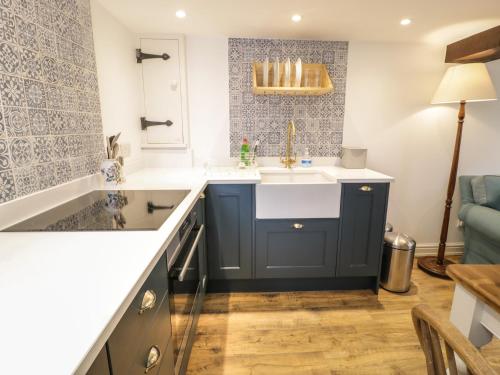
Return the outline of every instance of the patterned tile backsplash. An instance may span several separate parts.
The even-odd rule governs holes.
[[[104,155],[103,138],[93,42],[89,0],[0,0],[0,203],[87,175],[97,172]]]
[[[230,116],[230,153],[233,158],[238,156],[243,137],[247,137],[252,145],[255,140],[259,140],[258,156],[279,156],[284,152],[286,128],[289,120],[294,120],[297,129],[295,145],[299,155],[307,146],[312,156],[340,156],[342,139],[347,63],[348,43],[335,41],[286,40],[264,39],[250,39],[230,38],[228,44]],[[334,92],[321,96],[314,97],[298,96],[273,96],[253,95],[252,90],[252,62],[257,61],[263,62],[267,56],[272,62],[276,56],[282,61],[289,56],[293,64],[300,57],[303,63],[325,63],[334,87]]]

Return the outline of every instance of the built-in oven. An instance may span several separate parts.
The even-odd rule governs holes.
[[[197,223],[197,213],[195,208],[181,225],[178,234],[179,243],[169,259],[169,296],[172,330],[172,340],[176,375],[184,372],[190,352],[191,340],[193,336],[198,313],[202,302],[205,281],[203,274],[199,271],[205,267],[201,263],[204,252],[201,246],[204,242],[204,224]]]

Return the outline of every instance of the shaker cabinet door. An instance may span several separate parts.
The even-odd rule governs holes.
[[[311,278],[334,277],[337,252],[339,219],[307,219],[281,220],[257,220],[256,225],[256,278]]]
[[[252,275],[252,251],[253,199],[253,185],[209,185],[207,189],[206,203],[207,245],[209,272],[209,279],[250,279]]]
[[[387,201],[389,188],[389,184],[381,183],[367,183],[363,184],[353,183],[344,183],[342,187],[341,224],[340,244],[337,271],[337,276],[343,277],[356,276],[377,276],[379,272],[381,255],[386,217]]]

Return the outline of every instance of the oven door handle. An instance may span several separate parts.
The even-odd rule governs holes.
[[[184,264],[179,274],[178,279],[180,282],[184,281],[184,278],[188,270],[189,265],[195,252],[199,242],[203,234],[204,230],[204,225],[202,224],[199,229],[197,235],[191,248]]]

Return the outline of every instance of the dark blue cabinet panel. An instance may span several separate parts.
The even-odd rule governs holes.
[[[129,374],[132,367],[137,367],[145,364],[143,354],[138,352],[146,350],[140,345],[143,345],[143,341],[147,339],[151,326],[157,324],[158,316],[163,316],[164,320],[161,326],[161,330],[163,337],[168,338],[171,336],[171,330],[168,299],[166,305],[161,303],[167,296],[168,279],[166,255],[164,254],[160,259],[118,324],[108,340],[108,345],[113,375]],[[153,303],[146,303],[155,299]],[[138,356],[142,357],[138,360]],[[156,343],[153,345],[160,345]]]
[[[171,325],[168,296],[168,293],[161,302],[155,317],[151,325],[145,329],[145,334],[140,343],[137,350],[132,356],[132,364],[124,374],[141,374],[146,373],[147,361],[151,351],[157,351],[159,358],[156,364],[152,364],[147,374],[157,375],[161,366],[162,373],[166,374],[170,374],[174,372],[173,347],[169,344],[171,340]],[[115,371],[115,359],[112,353],[111,358],[113,371],[113,375],[122,374]]]
[[[104,346],[94,361],[94,362],[90,368],[87,373],[87,375],[110,375],[109,363],[108,362],[107,350],[106,346]]]
[[[331,277],[335,276],[335,268],[337,253],[339,219],[302,219],[290,220],[256,220],[256,278],[308,278]]]
[[[209,275],[210,279],[247,279],[252,277],[252,234],[253,212],[253,185],[209,185],[207,189],[206,202],[207,244]]]
[[[377,276],[379,272],[381,252],[383,244],[384,229],[386,218],[387,200],[390,184],[382,183],[363,184],[351,183],[342,184],[341,227],[340,242],[337,271],[337,276]]]

